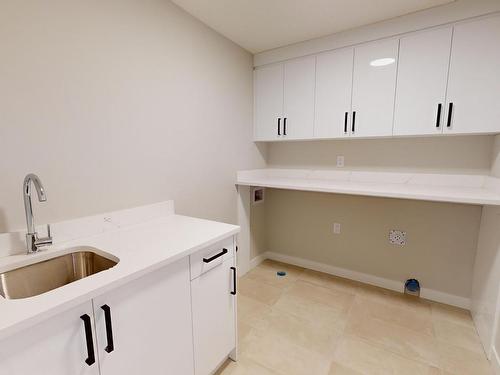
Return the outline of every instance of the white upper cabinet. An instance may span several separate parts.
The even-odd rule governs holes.
[[[496,16],[475,21],[471,21],[458,24],[454,27],[448,87],[447,97],[445,133],[500,133],[500,17]]]
[[[398,38],[392,38],[371,42],[258,68],[255,72],[255,140],[285,140],[356,137],[422,136],[448,134],[500,133],[500,16],[494,15],[419,32],[409,33]]]
[[[349,136],[350,130],[352,83],[353,60],[354,52],[353,48],[348,48],[322,54],[317,56],[316,67],[316,99],[314,129],[314,138],[336,138]]]
[[[282,135],[283,139],[297,139],[312,138],[313,134],[315,95],[315,65],[316,61],[315,57],[308,57],[289,61],[284,64],[284,103]]]
[[[389,39],[365,44],[355,48],[354,62],[351,129],[352,135],[361,137],[376,136],[388,136],[392,135],[394,104],[396,84],[398,45],[398,39]]]
[[[269,140],[278,139],[280,131],[278,133],[278,126],[283,126],[277,122],[282,121],[283,113],[283,64],[277,64],[256,69],[254,73],[254,133],[255,140]]]
[[[397,85],[394,125],[394,135],[429,135],[443,133],[446,90],[452,33],[451,27],[450,27],[413,34],[400,39]]]
[[[278,140],[312,138],[313,134],[314,113],[315,77],[315,57],[309,57],[289,61],[285,63],[268,66],[256,69],[254,74],[255,96],[254,100],[255,106],[255,140]]]

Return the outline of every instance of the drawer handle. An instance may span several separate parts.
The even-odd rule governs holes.
[[[219,253],[209,258],[203,258],[203,262],[205,263],[209,263],[218,258],[226,254],[229,251],[225,248],[223,248],[223,250]]]
[[[112,330],[111,310],[109,306],[105,304],[105,305],[101,306],[101,308],[104,312],[105,320],[106,333],[107,341],[107,345],[104,350],[108,353],[110,353],[114,351],[113,331]]]
[[[87,352],[88,356],[86,360],[85,361],[89,367],[95,363],[95,357],[93,339],[92,332],[91,319],[89,315],[85,314],[80,317],[83,320],[86,339]]]
[[[231,291],[232,296],[233,295],[236,295],[237,287],[237,278],[236,267],[230,267],[230,268],[233,272],[233,291]]]

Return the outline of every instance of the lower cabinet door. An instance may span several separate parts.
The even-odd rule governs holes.
[[[30,374],[45,375],[99,375],[99,369],[97,357],[95,336],[93,332],[94,322],[91,302],[90,301],[42,322],[26,330],[8,337],[0,341],[0,375],[26,375]],[[89,347],[95,349],[89,353],[87,349],[87,339],[90,344]]]
[[[223,263],[198,277],[191,282],[193,316],[195,367],[195,375],[207,375],[212,373],[228,356],[236,347],[235,308],[236,304],[235,287],[236,270],[233,257]]]
[[[194,374],[190,290],[189,262],[188,257],[144,276],[93,300],[100,362],[101,375],[145,374],[150,375],[190,375]]]

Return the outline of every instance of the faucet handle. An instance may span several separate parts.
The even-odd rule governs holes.
[[[47,224],[47,237],[39,238],[35,233],[35,237],[36,236],[34,241],[35,249],[34,251],[37,251],[39,247],[52,245],[53,244],[53,240],[51,236],[51,229],[50,224]]]

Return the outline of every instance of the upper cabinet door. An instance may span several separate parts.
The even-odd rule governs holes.
[[[443,128],[446,90],[451,42],[452,28],[444,28],[415,34],[401,38],[400,43],[394,125],[394,135],[425,135],[441,133]]]
[[[283,139],[295,139],[312,138],[313,134],[314,117],[315,73],[315,65],[316,61],[315,57],[309,57],[289,61],[284,64],[284,104]]]
[[[500,17],[496,16],[490,18],[458,24],[454,27],[447,97],[445,133],[484,133],[500,131],[500,76],[499,72],[500,62]]]
[[[255,115],[254,120],[254,134],[255,140],[274,140],[279,138],[279,134],[282,134],[281,129],[277,129],[283,127],[281,123],[283,115],[283,64],[276,64],[259,68],[254,71],[254,111]]]
[[[314,138],[335,138],[349,136],[350,130],[352,83],[353,62],[354,50],[351,48],[348,48],[322,54],[317,56],[316,69],[316,101],[315,110],[314,133]]]
[[[352,135],[365,137],[370,136],[390,136],[392,133],[396,79],[398,47],[398,40],[392,39],[388,40],[369,43],[355,48],[352,106],[353,114],[351,124]]]

